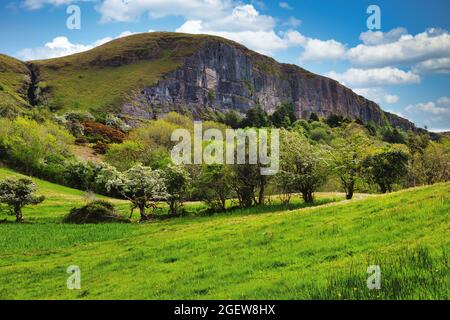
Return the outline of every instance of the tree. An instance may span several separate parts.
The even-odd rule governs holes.
[[[319,119],[318,115],[314,112],[313,111],[310,115],[309,122],[313,122],[317,121],[317,122],[321,120]]]
[[[408,164],[409,158],[407,154],[401,151],[395,151],[386,151],[367,158],[364,163],[364,166],[371,180],[377,183],[382,193],[391,192],[393,184],[398,182],[408,174]]]
[[[125,171],[129,169],[135,165],[143,160],[143,148],[139,142],[129,140],[125,140],[122,144],[111,144],[105,156],[106,161],[117,168],[120,171]]]
[[[237,164],[233,166],[233,188],[237,195],[240,207],[247,208],[252,206],[258,202],[255,198],[255,193],[260,182],[260,169],[258,165],[248,164]]]
[[[191,184],[191,179],[188,172],[181,166],[169,165],[164,169],[163,174],[166,187],[167,196],[166,200],[169,206],[169,212],[172,214],[177,214],[182,207],[184,202],[188,196],[190,190]]]
[[[227,125],[234,129],[237,129],[241,127],[241,124],[243,120],[242,118],[236,111],[232,110],[225,114],[223,122]]]
[[[346,199],[352,199],[354,192],[355,186],[358,180],[363,177],[363,164],[365,159],[369,154],[371,143],[364,133],[360,131],[353,131],[348,128],[341,132],[339,137],[333,141],[333,149],[331,153],[333,161],[332,167],[334,172],[340,180],[342,186],[346,194]]]
[[[295,112],[295,105],[292,103],[284,103],[279,106],[271,116],[270,119],[273,125],[279,128],[283,128],[281,127],[287,128],[291,126],[297,119]]]
[[[389,143],[403,144],[407,141],[406,140],[403,134],[396,128],[387,127],[385,128],[384,129],[382,135],[383,136],[383,140]]]
[[[270,124],[269,118],[267,114],[262,108],[261,106],[257,105],[256,106],[248,110],[246,114],[246,118],[242,121],[243,127],[250,127],[257,128],[268,127]]]
[[[289,191],[296,191],[301,193],[304,201],[309,203],[314,201],[314,192],[325,182],[328,175],[328,165],[326,159],[325,151],[322,146],[314,146],[309,143],[307,139],[296,132],[282,130],[280,133],[281,142],[280,143],[280,168],[286,178],[291,179],[288,184],[289,188],[294,187]],[[279,187],[284,187],[279,185]]]
[[[427,184],[432,184],[440,182],[448,181],[450,174],[450,167],[449,158],[444,147],[440,144],[435,142],[430,142],[423,154],[422,159],[425,179]]]
[[[37,205],[45,200],[45,196],[39,196],[33,195],[37,188],[36,184],[32,180],[27,178],[13,179],[10,178],[0,181],[0,203],[6,204],[11,211],[16,217],[16,222],[21,222],[23,219],[22,208],[27,205]]]
[[[430,142],[428,134],[417,134],[413,132],[409,132],[407,139],[407,144],[411,158],[409,170],[408,182],[410,186],[415,186],[418,184],[423,183],[426,178],[424,173],[425,169],[423,167],[424,163],[423,160],[423,156],[427,147]]]
[[[51,122],[40,124],[33,120],[22,118],[16,118],[9,127],[4,137],[0,139],[6,148],[9,159],[15,166],[18,166],[28,174],[36,173],[40,163],[49,155],[58,154],[65,156],[69,155],[68,145],[73,142],[73,137],[66,131],[61,128],[57,125]]]
[[[226,209],[226,200],[231,197],[233,189],[232,187],[233,183],[233,173],[229,165],[213,164],[211,165],[203,165],[200,172],[198,182],[198,186],[197,188],[206,204],[212,209],[216,210],[225,211]]]
[[[166,199],[166,186],[161,171],[152,169],[138,164],[124,173],[121,173],[111,166],[107,166],[101,170],[97,177],[97,183],[104,183],[108,192],[117,192],[132,203],[130,219],[135,208],[139,209],[141,221],[147,220],[146,208],[156,208],[155,201]]]

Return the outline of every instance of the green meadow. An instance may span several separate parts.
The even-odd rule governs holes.
[[[25,224],[15,224],[13,217],[2,215],[6,221],[0,224],[0,299],[449,299],[448,249],[449,241],[450,183],[411,189],[385,195],[360,196],[350,201],[344,201],[340,194],[319,194],[316,206],[308,207],[297,197],[288,211],[275,201],[261,212],[256,208],[212,215],[202,214],[204,208],[201,203],[188,203],[187,208],[190,213],[187,217],[151,221],[146,223],[80,225],[63,224],[62,220],[71,208],[84,205],[89,199],[84,192],[35,179],[39,187],[38,193],[48,198],[38,206],[24,208]],[[67,268],[72,265],[80,266],[81,273],[81,290],[70,290],[66,288]],[[366,285],[368,276],[367,267],[378,264],[381,269],[381,290],[369,290]],[[129,206],[126,201],[110,199],[125,216],[129,213]],[[19,175],[10,170],[0,169],[0,179]]]

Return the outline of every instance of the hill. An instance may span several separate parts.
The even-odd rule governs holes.
[[[383,112],[377,104],[358,95],[334,80],[314,74],[297,66],[278,63],[273,59],[254,52],[237,43],[219,37],[162,32],[138,34],[114,40],[89,51],[65,57],[27,63],[32,81],[30,85],[30,104],[46,104],[54,111],[83,109],[98,112],[110,111],[125,117],[150,119],[172,110],[189,111],[199,117],[210,112],[234,110],[242,113],[259,103],[268,113],[274,112],[279,105],[286,102],[293,103],[298,117],[307,118],[313,112],[324,117],[334,114],[379,124],[389,123],[404,130],[415,129],[415,125],[405,119]]]
[[[24,224],[0,224],[0,299],[36,298],[71,299],[234,299],[305,299],[310,298],[349,299],[353,298],[406,299],[431,298],[448,299],[448,236],[450,204],[450,183],[427,187],[416,188],[387,195],[373,196],[364,199],[330,204],[313,208],[275,213],[224,215],[175,219],[144,224],[121,224],[73,226],[56,223],[58,219]],[[66,197],[82,197],[75,191],[40,181],[43,193],[54,195],[53,200],[72,205]],[[379,265],[382,272],[382,290],[369,291],[366,287],[368,265]],[[66,289],[67,269],[71,265],[78,265],[81,270],[81,290],[70,291]],[[0,169],[1,178],[15,173]]]
[[[19,110],[30,106],[28,98],[28,89],[31,83],[31,77],[30,72],[25,63],[8,56],[0,54],[0,116],[6,116],[17,113]]]

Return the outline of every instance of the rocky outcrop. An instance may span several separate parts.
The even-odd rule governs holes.
[[[261,105],[270,115],[280,104],[287,102],[295,104],[297,114],[299,118],[307,118],[313,112],[324,117],[336,114],[352,119],[358,118],[364,121],[373,121],[379,125],[389,120],[394,125],[403,129],[415,129],[414,125],[406,120],[391,114],[385,114],[377,104],[362,97],[332,79],[314,74],[294,65],[280,64],[272,59],[253,52],[240,45],[213,38],[204,43],[193,55],[185,59],[182,67],[167,75],[154,86],[145,88],[133,94],[129,102],[123,105],[122,112],[130,115],[148,118],[156,117],[164,112],[186,108],[198,115],[207,110],[227,111],[232,109],[242,113],[257,104]]]

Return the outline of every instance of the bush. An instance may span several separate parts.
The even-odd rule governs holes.
[[[100,141],[107,143],[122,143],[125,138],[125,134],[118,130],[100,123],[92,121],[86,121],[82,123],[84,130],[84,134],[91,142],[95,142]]]
[[[110,202],[104,201],[94,201],[80,208],[73,208],[64,220],[65,223],[86,224],[91,223],[114,222],[129,222],[129,220],[124,218],[117,213],[114,207]]]

